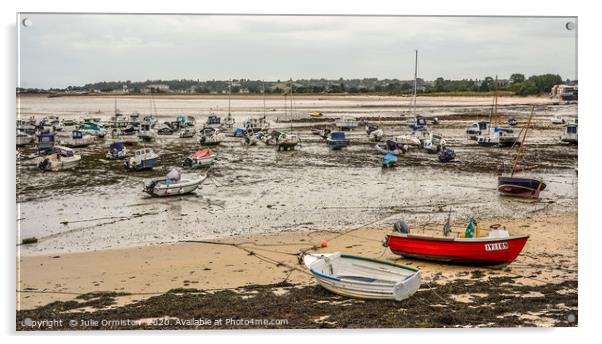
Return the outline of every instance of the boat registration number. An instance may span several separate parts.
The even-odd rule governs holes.
[[[488,244],[485,245],[485,250],[488,251],[504,250],[508,249],[508,243],[504,242],[500,243]]]

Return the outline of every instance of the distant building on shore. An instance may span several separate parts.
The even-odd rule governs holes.
[[[143,93],[163,93],[171,91],[169,85],[161,84],[150,84],[152,85],[148,85],[141,89],[142,94]]]
[[[571,85],[559,84],[561,85],[556,85],[552,87],[551,92],[551,98],[557,98],[561,100],[578,100],[578,85]]]

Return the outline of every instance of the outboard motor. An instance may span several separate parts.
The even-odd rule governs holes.
[[[393,231],[396,232],[404,234],[409,234],[409,227],[402,219],[394,224],[394,228]]]
[[[43,160],[38,164],[38,168],[41,170],[45,170],[49,167],[50,163],[49,159],[47,158]]]

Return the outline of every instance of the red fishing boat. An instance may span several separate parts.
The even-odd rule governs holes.
[[[439,236],[420,234],[411,234],[406,226],[401,230],[397,225],[394,231],[385,237],[384,245],[389,247],[393,253],[409,258],[461,264],[483,266],[504,266],[515,260],[522,250],[528,239],[529,235],[519,236],[510,236],[507,231],[498,227],[493,227],[488,236],[481,237],[478,225],[472,219],[465,232],[457,236],[451,236],[448,223],[444,228],[444,236]]]

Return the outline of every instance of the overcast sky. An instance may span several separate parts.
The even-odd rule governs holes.
[[[413,79],[414,49],[419,50],[419,76],[430,81],[440,76],[448,79],[479,78],[498,75],[503,79],[515,72],[527,74],[558,73],[564,78],[576,79],[576,30],[568,31],[564,25],[573,18],[349,17],[156,15],[80,15],[33,14],[21,16],[30,18],[32,25],[27,27],[20,26],[20,87],[63,87],[101,81],[193,78],[202,80],[240,78],[272,80],[294,78],[362,78],[367,77]]]

